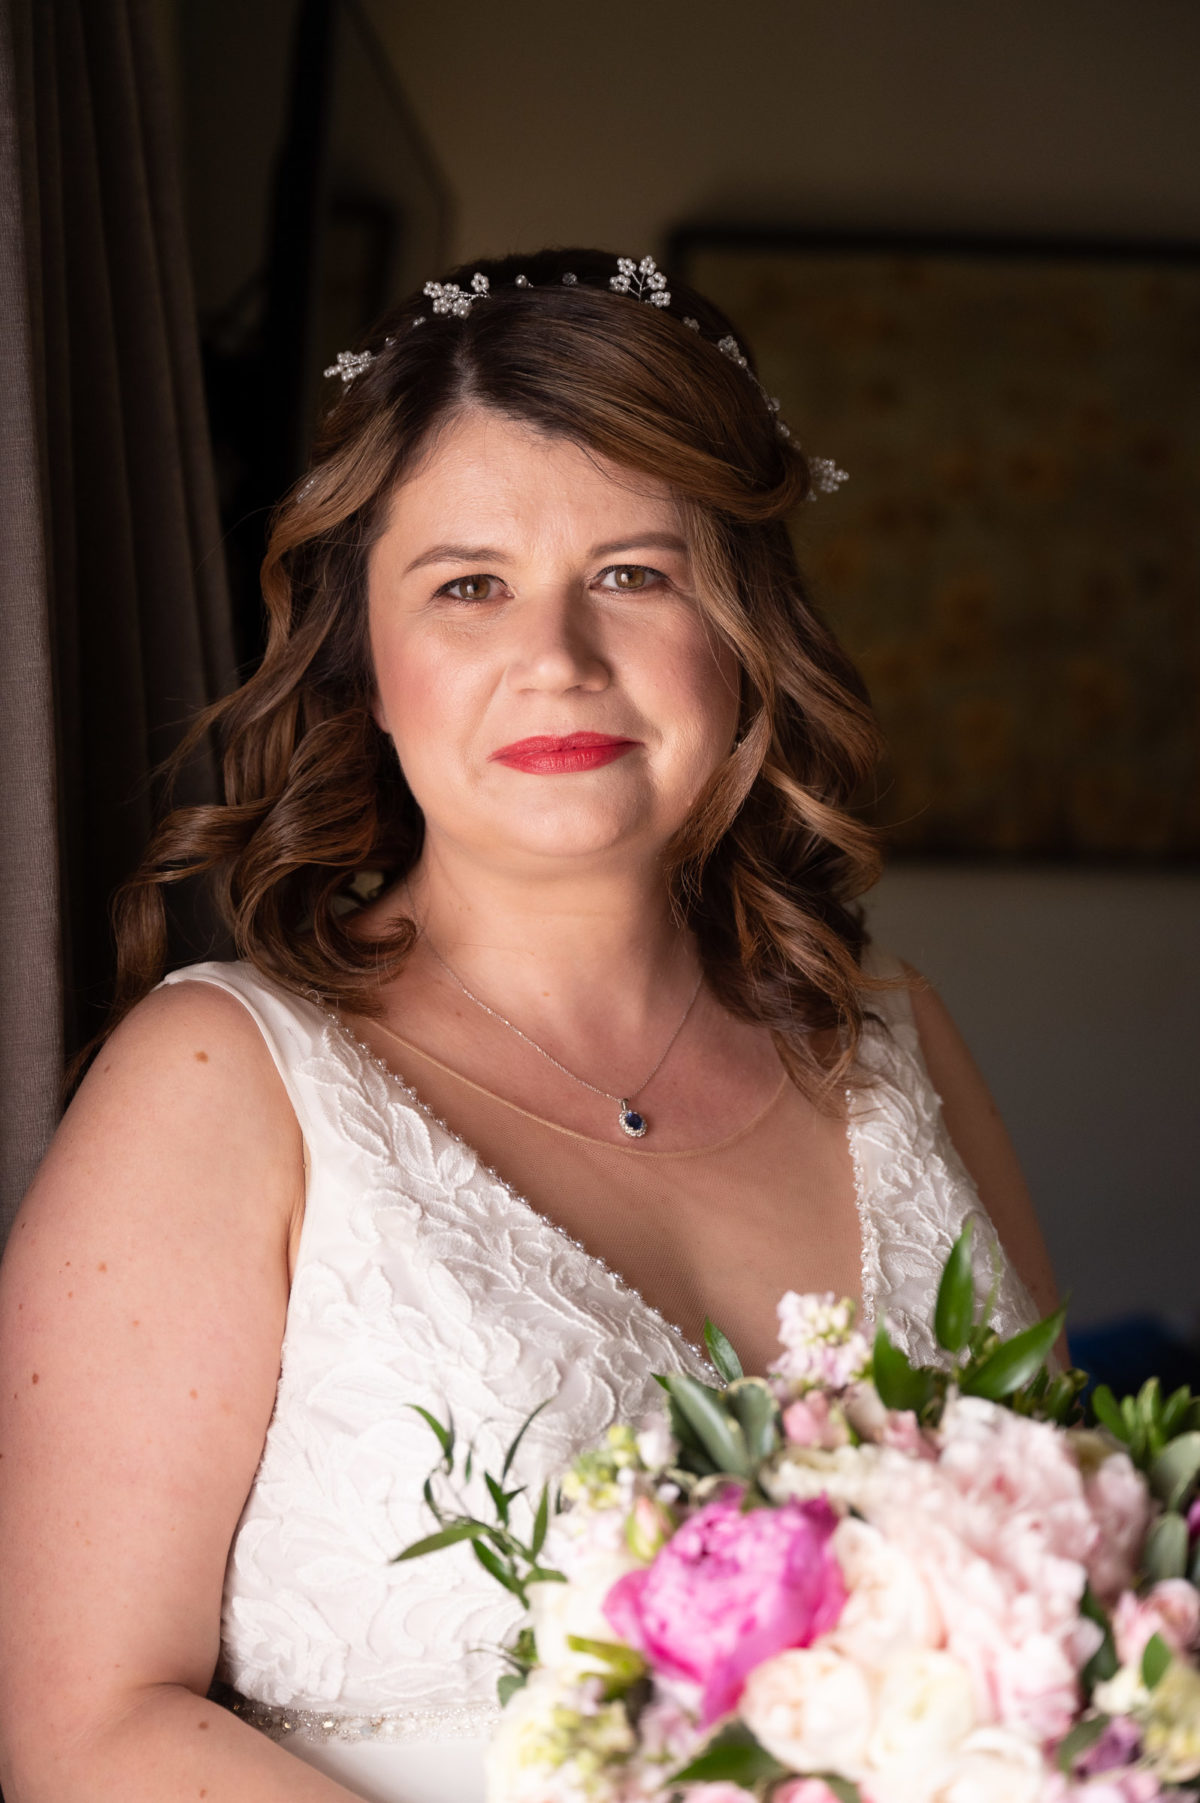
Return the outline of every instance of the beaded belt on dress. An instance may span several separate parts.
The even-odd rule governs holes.
[[[244,1697],[226,1685],[216,1684],[210,1693],[212,1699],[275,1741],[296,1733],[309,1740],[353,1742],[378,1741],[389,1743],[420,1740],[459,1740],[485,1737],[493,1728],[500,1714],[498,1703],[477,1702],[447,1707],[350,1714],[332,1710],[279,1706]]]

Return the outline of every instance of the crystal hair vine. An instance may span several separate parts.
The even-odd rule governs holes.
[[[640,261],[618,256],[616,274],[609,279],[608,288],[615,294],[661,309],[669,309],[672,299],[665,273],[659,270],[653,257],[646,255]],[[423,289],[434,314],[466,318],[477,303],[493,298],[488,276],[476,271],[467,289],[455,283],[426,282]],[[758,391],[775,422],[776,431],[783,440],[791,442],[791,429],[779,417],[780,400],[768,393],[751,368],[746,355],[734,337],[726,335],[714,346],[741,370]],[[835,493],[849,475],[829,458],[807,457],[813,485],[808,499],[815,500],[819,493]],[[339,377],[344,388],[376,360],[377,352],[342,352],[324,373],[327,378]],[[579,277],[571,271],[561,275],[562,286],[579,286]],[[525,274],[516,274],[513,285],[522,289],[534,286]],[[700,335],[700,322],[689,315],[681,323]],[[424,323],[428,315],[418,314],[410,323],[410,330]]]

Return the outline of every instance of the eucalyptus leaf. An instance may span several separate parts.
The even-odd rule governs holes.
[[[535,1561],[545,1542],[549,1520],[549,1485],[543,1487],[534,1521],[530,1549],[531,1556]]]
[[[1154,1522],[1147,1537],[1143,1554],[1143,1568],[1146,1576],[1155,1581],[1183,1576],[1187,1570],[1188,1550],[1188,1532],[1186,1520],[1177,1512],[1166,1512]]]
[[[766,1459],[776,1450],[779,1438],[779,1405],[765,1382],[757,1378],[736,1380],[728,1393],[727,1402],[743,1431],[749,1457],[754,1464]]]
[[[1178,1436],[1167,1444],[1154,1461],[1148,1474],[1152,1490],[1167,1510],[1178,1510],[1190,1491],[1200,1471],[1200,1432],[1192,1431]]]
[[[1060,1308],[1055,1313],[1001,1344],[980,1363],[961,1374],[960,1385],[963,1394],[999,1401],[1028,1382],[1043,1365],[1062,1329],[1066,1309]]]
[[[728,1385],[743,1377],[744,1369],[734,1347],[727,1337],[710,1319],[706,1318],[703,1332],[704,1342],[712,1364]]]
[[[473,1550],[477,1560],[489,1574],[508,1591],[525,1601],[523,1588],[515,1576],[490,1549],[477,1538],[473,1543]]]
[[[1141,1674],[1143,1682],[1149,1690],[1153,1690],[1163,1677],[1172,1660],[1171,1649],[1160,1633],[1155,1632],[1149,1639],[1144,1649],[1141,1664]]]
[[[570,1649],[599,1661],[624,1688],[636,1682],[646,1671],[645,1661],[634,1649],[622,1643],[612,1642],[575,1635],[567,1635],[567,1644]]]
[[[509,1519],[508,1498],[501,1486],[489,1473],[485,1473],[485,1482],[499,1521],[506,1526]]]
[[[1119,1667],[1114,1638],[1108,1616],[1089,1585],[1085,1585],[1080,1604],[1080,1611],[1083,1616],[1095,1623],[1102,1631],[1103,1638],[1099,1647],[1082,1671],[1081,1679],[1089,1696],[1096,1685],[1113,1677]]]
[[[712,1782],[726,1781],[741,1784],[748,1790],[787,1775],[786,1768],[764,1749],[744,1724],[735,1722],[718,1732],[699,1755],[671,1777],[671,1783]]]
[[[932,1379],[930,1374],[913,1368],[903,1351],[894,1344],[882,1322],[877,1329],[872,1358],[872,1376],[875,1387],[886,1408],[918,1411],[932,1394]]]
[[[1108,1726],[1111,1718],[1104,1714],[1097,1714],[1078,1723],[1068,1732],[1060,1743],[1057,1752],[1057,1763],[1061,1771],[1069,1775],[1076,1761],[1099,1740]]]
[[[548,1405],[553,1398],[548,1396],[528,1414],[510,1445],[506,1454],[501,1473],[501,1482],[506,1479],[514,1461],[516,1453],[525,1434],[536,1418]]]
[[[453,1420],[450,1416],[448,1425],[443,1424],[429,1411],[417,1404],[409,1404],[408,1407],[420,1415],[436,1436],[447,1466],[452,1462],[455,1439]]]
[[[837,1803],[861,1803],[861,1792],[856,1784],[836,1774],[828,1773],[814,1774],[837,1799]]]
[[[512,1671],[502,1673],[497,1682],[497,1692],[499,1702],[502,1708],[506,1706],[514,1695],[518,1693],[525,1685],[527,1681],[527,1673]]]
[[[487,1531],[486,1524],[471,1520],[461,1520],[412,1544],[392,1559],[392,1563],[404,1562],[433,1552],[466,1539],[476,1539]]]
[[[1189,1386],[1183,1385],[1174,1391],[1164,1404],[1162,1409],[1161,1422],[1164,1433],[1169,1441],[1176,1433],[1185,1431],[1188,1424],[1185,1419],[1192,1404],[1192,1395]]]
[[[972,1222],[968,1220],[957,1238],[944,1266],[937,1294],[934,1323],[938,1344],[948,1351],[957,1352],[965,1344],[975,1317],[975,1297],[971,1250]]]
[[[1130,1436],[1128,1425],[1120,1407],[1108,1385],[1098,1384],[1092,1393],[1090,1401],[1095,1420],[1122,1443],[1127,1443]]]
[[[742,1477],[751,1476],[751,1465],[744,1435],[739,1423],[731,1416],[719,1394],[685,1373],[671,1375],[668,1382],[672,1401],[698,1437],[704,1450],[719,1471]]]

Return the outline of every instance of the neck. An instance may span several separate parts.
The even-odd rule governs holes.
[[[428,846],[409,881],[412,910],[426,940],[464,986],[535,1037],[543,1030],[559,1044],[571,1044],[583,1030],[599,1052],[598,1037],[618,1049],[659,1032],[686,1001],[701,971],[692,937],[673,920],[661,867],[532,880],[496,869],[463,868],[440,848]]]

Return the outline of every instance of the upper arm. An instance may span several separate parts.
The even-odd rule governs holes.
[[[104,1048],[73,1102],[14,1226],[0,1279],[0,1571],[0,1666],[5,1670],[9,1732],[85,1731],[146,1684],[178,1683],[204,1693],[217,1657],[223,1575],[231,1537],[258,1461],[275,1391],[288,1289],[288,1234],[303,1191],[301,1133],[269,1054],[250,1016],[232,996],[192,983],[158,991],[139,1006]]]
[[[922,1052],[934,1088],[941,1097],[944,1121],[951,1140],[972,1179],[1005,1250],[1044,1316],[1058,1306],[1057,1286],[1048,1253],[1013,1145],[986,1083],[943,1001],[920,974],[907,964],[912,1005]]]

